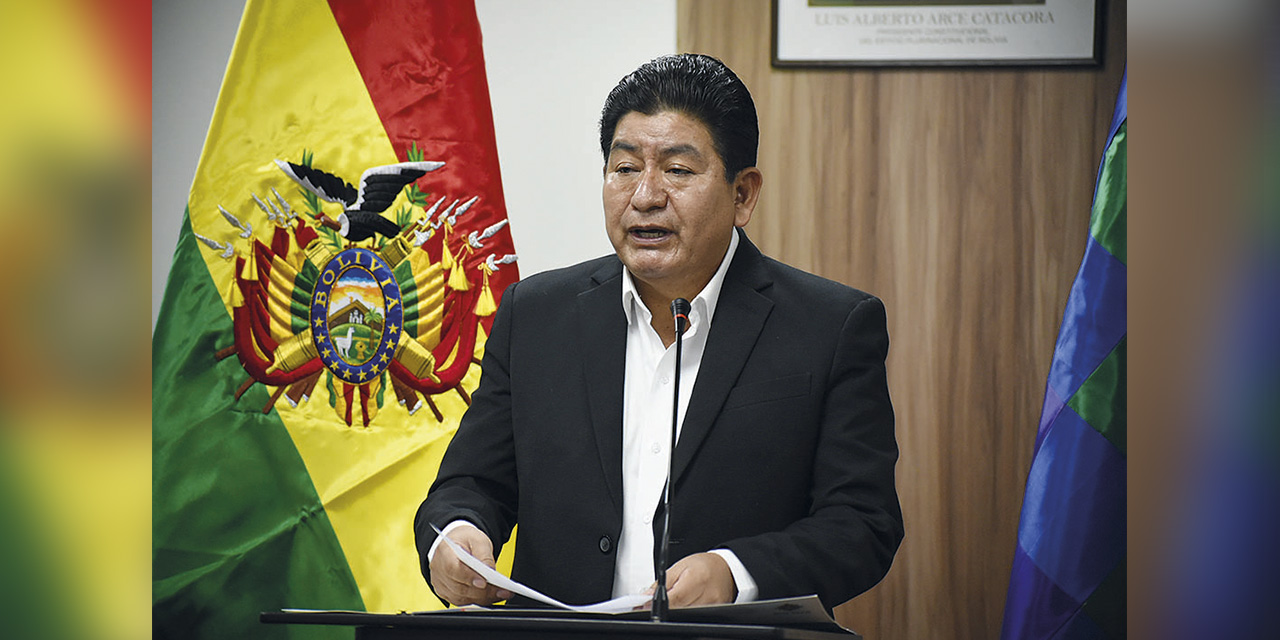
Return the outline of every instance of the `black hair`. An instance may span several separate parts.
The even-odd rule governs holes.
[[[751,95],[740,79],[721,60],[702,54],[674,54],[660,57],[646,63],[622,79],[607,96],[600,120],[600,140],[602,153],[607,164],[618,120],[632,111],[652,116],[663,111],[675,111],[697,119],[707,128],[716,152],[725,166],[725,180],[731,182],[743,168],[755,166],[759,139],[757,114]]]

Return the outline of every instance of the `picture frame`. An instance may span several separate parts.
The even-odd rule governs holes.
[[[1096,66],[1102,63],[1103,0],[772,0],[772,62],[775,67],[1034,66]]]

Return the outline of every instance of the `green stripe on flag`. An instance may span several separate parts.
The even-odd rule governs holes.
[[[1121,262],[1127,264],[1127,121],[1120,125],[1105,154],[1102,168],[1099,178],[1091,219],[1090,233],[1097,242]]]
[[[213,284],[188,220],[185,216],[153,342],[153,629],[155,638],[326,637],[351,638],[351,629],[259,624],[258,613],[287,607],[363,609],[362,601],[342,550],[302,460],[276,412],[262,413],[270,398],[263,386],[255,385],[237,402],[235,390],[248,377],[234,356],[217,361],[215,353],[233,342],[232,323]]]
[[[1123,453],[1127,453],[1127,424],[1126,415],[1127,399],[1126,382],[1127,360],[1127,337],[1122,339],[1112,351],[1085,381],[1067,404],[1090,425],[1110,441]]]

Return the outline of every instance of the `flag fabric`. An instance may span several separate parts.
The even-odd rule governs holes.
[[[1126,390],[1127,284],[1126,220],[1127,75],[1123,81],[1098,176],[1086,250],[1067,303],[1047,384],[1031,468],[1028,476],[1001,634],[1002,640],[1121,638],[1126,634],[1126,516],[1127,494]]]
[[[472,0],[250,0],[246,7],[194,180],[153,340],[153,627],[155,638],[288,636],[302,631],[258,624],[257,613],[289,607],[380,611],[423,610],[441,607],[420,574],[411,521],[476,385],[485,337],[503,289],[518,278],[501,186],[478,22]],[[349,635],[350,630],[307,628],[306,635]]]

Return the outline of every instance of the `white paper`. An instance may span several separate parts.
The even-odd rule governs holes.
[[[632,611],[652,601],[652,596],[644,594],[633,594],[590,605],[568,605],[511,579],[480,561],[443,533],[433,523],[432,527],[461,561],[467,566],[475,571],[491,585],[537,601],[564,609],[580,612],[603,613],[619,613]]]

